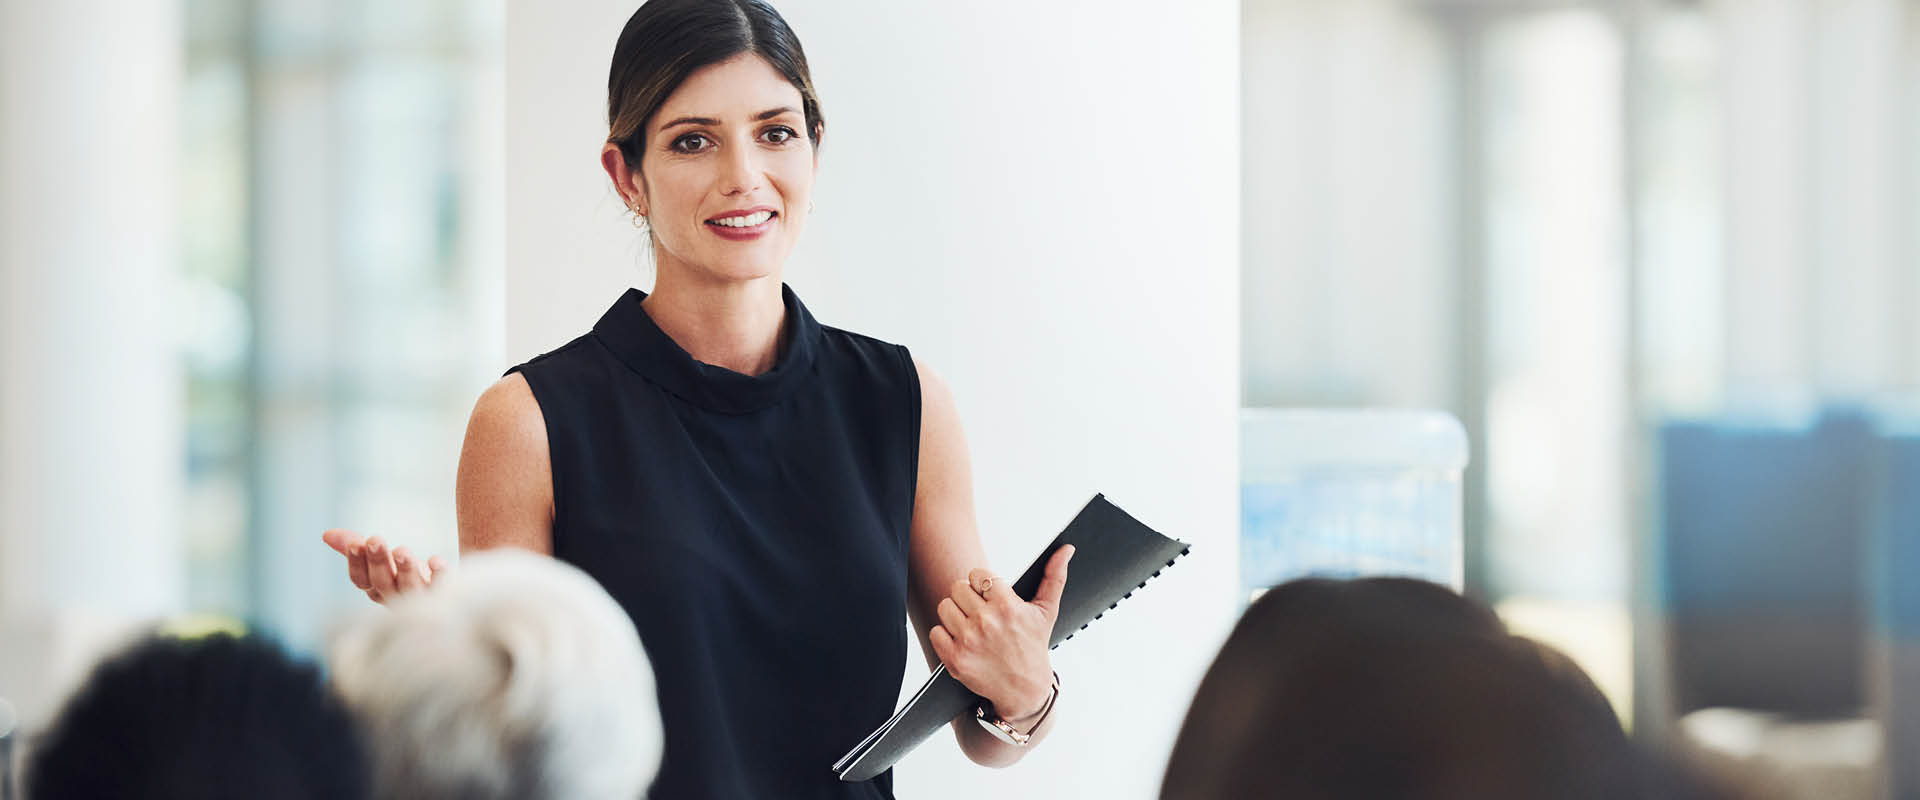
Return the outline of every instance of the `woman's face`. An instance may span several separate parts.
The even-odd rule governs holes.
[[[672,262],[710,279],[737,281],[777,275],[803,229],[817,166],[816,152],[808,138],[800,91],[757,54],[745,54],[692,72],[647,123],[646,146],[635,185],[663,267]]]

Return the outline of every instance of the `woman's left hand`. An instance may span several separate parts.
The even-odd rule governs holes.
[[[928,637],[936,656],[964,686],[992,702],[994,711],[1010,720],[1036,715],[1050,697],[1052,683],[1049,644],[1074,549],[1069,545],[1054,553],[1032,601],[1021,600],[1010,584],[984,569],[972,569],[968,580],[955,581],[936,611],[942,624],[932,627]]]

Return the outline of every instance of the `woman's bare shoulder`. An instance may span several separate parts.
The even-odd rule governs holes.
[[[516,371],[501,378],[484,390],[475,403],[469,422],[467,435],[469,443],[485,445],[490,453],[508,457],[537,457],[544,462],[547,457],[545,420],[540,406],[525,376]]]
[[[462,449],[456,491],[462,551],[502,545],[513,545],[550,553],[554,501],[551,466],[544,417],[533,391],[524,376],[514,371],[488,387],[475,402]]]
[[[517,370],[500,378],[484,390],[476,402],[474,412],[475,417],[486,415],[490,421],[512,421],[522,424],[543,422],[540,407],[524,374]]]

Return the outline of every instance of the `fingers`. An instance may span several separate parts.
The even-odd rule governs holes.
[[[981,586],[987,586],[986,590],[983,594],[988,603],[1014,603],[1022,601],[1013,590],[1011,582],[993,574],[990,570],[983,568],[975,568],[969,572],[968,583],[977,594]]]
[[[370,590],[372,586],[369,575],[367,547],[364,541],[352,543],[348,549],[347,557],[349,578],[356,587],[363,590]]]
[[[396,569],[396,586],[401,593],[425,588],[430,578],[425,564],[419,563],[407,548],[401,547],[393,552],[393,558]]]
[[[943,664],[947,664],[956,652],[956,644],[951,635],[944,626],[936,625],[929,632],[928,639],[937,659]]]
[[[955,631],[965,631],[968,618],[959,608],[952,597],[942,599],[937,608],[937,614],[942,624],[950,634]]]
[[[949,596],[959,607],[966,617],[971,618],[976,616],[986,607],[986,602],[971,589],[967,581],[961,580],[953,583],[949,588]]]
[[[1035,594],[1033,602],[1043,607],[1051,615],[1057,614],[1058,607],[1068,579],[1068,566],[1075,549],[1072,545],[1066,545],[1056,551],[1048,563],[1045,574]]]
[[[967,580],[971,589],[977,594],[986,595],[992,586],[993,578],[992,573],[988,570],[977,567],[969,571]]]
[[[363,538],[351,530],[341,529],[329,529],[323,533],[323,542],[336,551],[345,556],[351,557],[351,547],[362,542]]]
[[[397,578],[392,561],[392,555],[385,542],[376,536],[368,539],[366,544],[369,575],[371,585],[370,594],[377,602],[383,602],[398,591]]]
[[[346,556],[349,578],[355,587],[364,591],[371,600],[383,604],[398,594],[427,587],[450,567],[444,558],[436,556],[423,560],[404,547],[395,548],[378,537],[363,538],[352,531],[344,529],[328,529],[322,537],[325,544]]]

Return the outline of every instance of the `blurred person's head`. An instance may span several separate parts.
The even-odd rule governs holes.
[[[643,793],[657,771],[663,740],[652,673],[632,621],[592,577],[556,559],[504,548],[472,554],[427,589],[406,594],[386,609],[373,609],[336,631],[329,648],[333,681],[366,730],[374,764],[376,797],[398,800],[632,800]]]
[[[781,16],[764,0],[649,0],[632,15],[618,39],[608,78],[609,135],[601,161],[629,208],[646,220],[660,274],[700,282],[739,281],[777,275],[802,231],[810,206],[824,122],[801,43]],[[724,223],[759,220],[767,213],[766,222],[743,228]],[[726,217],[742,210],[759,210],[755,216]],[[753,231],[765,231],[751,238],[739,237]]]
[[[1508,633],[1493,612],[1440,586],[1406,578],[1345,580],[1307,579],[1284,584],[1264,594],[1246,611],[1202,682],[1171,756],[1160,796],[1171,799],[1316,798],[1617,798],[1643,796],[1645,768],[1603,695],[1581,669],[1558,651]]]
[[[369,798],[368,765],[351,716],[326,686],[317,667],[291,659],[275,644],[258,636],[217,635],[200,638],[148,637],[101,662],[65,704],[48,731],[34,740],[24,777],[27,800],[62,800],[66,798]]]

